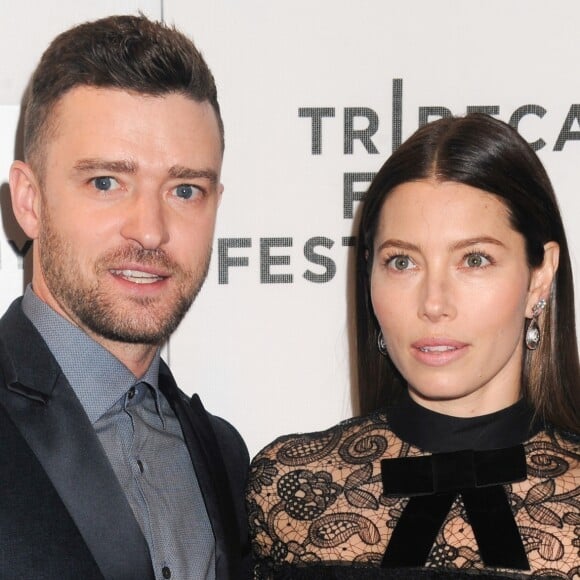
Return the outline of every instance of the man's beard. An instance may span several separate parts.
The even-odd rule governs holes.
[[[40,263],[48,289],[63,310],[77,324],[106,339],[126,343],[158,345],[164,342],[175,330],[192,304],[207,275],[211,254],[211,246],[205,249],[206,257],[197,269],[185,270],[171,260],[163,250],[148,250],[129,246],[111,251],[99,257],[92,266],[94,282],[83,278],[79,262],[75,260],[74,244],[61,237],[53,226],[45,209],[39,236]],[[110,276],[109,270],[124,263],[139,264],[146,266],[158,266],[165,272],[171,273],[172,290],[164,294],[163,299],[125,295],[122,300],[99,282],[103,277]]]

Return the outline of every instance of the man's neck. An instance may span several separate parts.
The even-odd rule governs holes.
[[[139,380],[147,371],[157,351],[158,347],[154,345],[128,343],[110,340],[91,332],[86,329],[83,329],[92,339],[108,351],[125,365],[135,376]]]
[[[57,314],[86,334],[91,339],[102,347],[118,360],[138,379],[142,378],[149,368],[158,350],[158,346],[149,344],[123,342],[112,340],[94,332],[77,321],[73,317],[63,310],[50,293],[43,293],[43,288],[40,284],[39,290],[36,286],[32,289],[33,295]]]
[[[99,344],[113,355],[122,363],[139,379],[146,373],[159,347],[155,345],[136,343],[130,343],[112,340],[94,332],[81,323],[70,313],[65,310],[54,297],[47,287],[43,278],[39,276],[33,279],[33,293],[59,315],[64,318],[87,334],[90,338]]]

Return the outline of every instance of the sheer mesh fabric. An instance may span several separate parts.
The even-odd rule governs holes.
[[[380,564],[391,535],[407,502],[408,498],[388,498],[382,495],[381,459],[421,455],[425,453],[401,440],[391,431],[385,414],[375,413],[364,418],[352,419],[324,432],[282,437],[263,450],[253,461],[248,490],[248,505],[257,579],[292,578],[456,578],[476,576],[483,578],[546,578],[580,580],[580,438],[551,429],[543,430],[525,443],[528,476],[525,481],[504,486],[523,542],[530,566],[530,571],[503,570],[486,567],[480,557],[477,544],[460,496],[454,503],[439,532],[423,569],[380,570]]]

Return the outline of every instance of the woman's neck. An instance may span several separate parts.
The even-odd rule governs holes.
[[[522,443],[540,429],[541,425],[534,420],[534,411],[524,398],[502,409],[489,413],[468,417],[458,417],[438,412],[422,405],[406,392],[401,401],[386,410],[392,430],[403,440],[426,451],[433,452],[444,452],[465,449],[492,449],[508,447]]]
[[[512,406],[521,399],[521,391],[519,388],[505,389],[500,393],[480,390],[458,398],[432,398],[426,397],[419,391],[410,386],[408,386],[408,396],[419,405],[434,412],[454,417],[463,418],[468,418],[486,415],[497,412]]]

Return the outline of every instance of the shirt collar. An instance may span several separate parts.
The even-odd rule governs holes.
[[[159,399],[158,376],[160,357],[159,348],[150,366],[142,378],[137,379],[129,369],[107,350],[91,338],[81,329],[64,318],[36,296],[29,284],[24,294],[22,302],[23,311],[41,335],[58,363],[84,409],[93,424],[125,394],[136,383],[145,382],[152,387],[159,412],[163,418]]]

